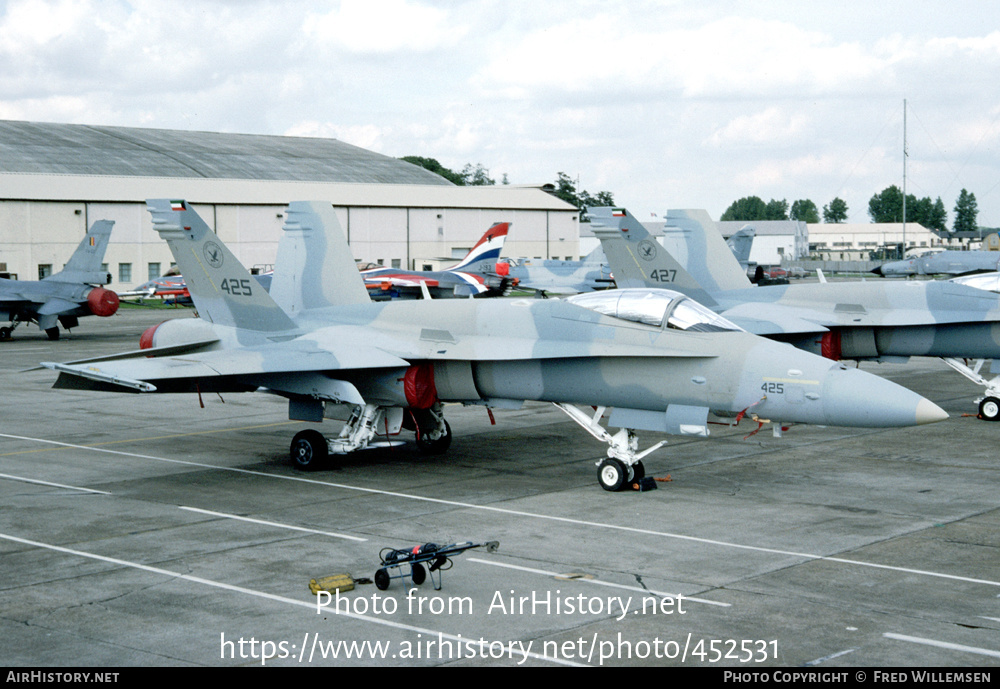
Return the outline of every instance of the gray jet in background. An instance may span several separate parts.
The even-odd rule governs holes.
[[[68,329],[77,327],[79,317],[93,315],[107,317],[115,314],[120,303],[117,294],[101,286],[111,283],[111,274],[101,268],[114,222],[106,220],[97,220],[91,227],[73,254],[63,270],[38,281],[13,280],[0,278],[0,321],[10,321],[10,327],[0,327],[0,341],[11,339],[14,330],[22,322],[35,322],[51,341],[60,337],[59,324]]]
[[[950,275],[957,276],[988,272],[997,272],[1000,268],[1000,251],[956,251],[948,250],[937,252],[929,252],[913,258],[884,263],[870,272],[883,277],[896,277],[918,275]]]
[[[792,347],[750,334],[675,291],[658,289],[621,290],[589,293],[562,300],[531,299],[370,301],[331,204],[298,202],[289,205],[270,292],[263,290],[197,214],[184,201],[148,200],[154,227],[168,243],[201,317],[169,320],[146,333],[137,351],[62,364],[42,364],[61,373],[54,387],[132,392],[247,392],[261,390],[288,398],[290,419],[319,422],[328,417],[347,420],[336,440],[311,429],[296,434],[290,446],[291,461],[302,470],[325,465],[329,456],[378,445],[406,429],[414,431],[418,448],[428,453],[444,453],[453,438],[444,416],[444,402],[504,409],[519,408],[526,400],[552,402],[608,447],[607,457],[597,464],[600,486],[615,491],[645,475],[641,459],[666,441],[640,452],[635,430],[706,437],[709,414],[839,426],[888,427],[909,426],[942,420],[948,415],[930,401],[889,381]],[[608,425],[622,429],[613,434],[599,424],[609,409]]]
[[[921,281],[892,282],[878,281],[752,286],[705,211],[668,211],[668,224],[680,228],[687,240],[675,257],[651,237],[641,223],[624,209],[588,208],[595,235],[601,239],[618,285],[670,287],[691,297],[749,331],[836,360],[844,359],[904,362],[911,356],[936,356],[987,390],[977,401],[981,419],[1000,420],[1000,375],[988,380],[979,373],[985,360],[1000,359],[1000,298],[996,294],[949,282]],[[978,364],[970,368],[963,359],[980,359]]]
[[[517,280],[517,290],[533,290],[544,295],[548,293],[559,294],[580,293],[606,289],[614,286],[614,282],[602,249],[598,247],[580,261],[548,260],[523,258],[519,259],[499,259],[496,263],[495,271],[498,275]]]

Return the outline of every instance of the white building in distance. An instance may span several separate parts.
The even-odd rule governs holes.
[[[457,186],[423,168],[331,139],[215,133],[8,121],[0,121],[0,271],[30,280],[61,269],[92,222],[101,219],[116,221],[106,259],[116,290],[124,291],[166,272],[172,264],[172,254],[154,230],[144,204],[147,198],[187,199],[248,268],[272,265],[287,203],[297,200],[329,201],[334,207],[357,260],[413,269],[436,268],[464,255],[495,221],[513,223],[504,255],[546,258],[579,258],[578,210],[537,186]]]

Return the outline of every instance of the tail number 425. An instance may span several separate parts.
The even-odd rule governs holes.
[[[233,296],[252,296],[251,279],[246,279],[224,278],[221,283],[220,288],[223,291]]]

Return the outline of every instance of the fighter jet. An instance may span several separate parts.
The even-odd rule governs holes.
[[[496,262],[495,274],[515,280],[518,290],[534,290],[544,296],[548,294],[570,294],[587,292],[611,288],[614,282],[602,250],[599,246],[581,261],[546,260],[525,258],[517,259],[501,259]]]
[[[0,278],[0,321],[10,321],[10,327],[0,327],[0,341],[10,340],[14,330],[23,322],[35,322],[51,341],[60,337],[59,324],[68,329],[77,327],[79,317],[93,315],[108,317],[117,311],[120,301],[114,292],[100,286],[111,283],[111,275],[101,267],[114,221],[98,220],[91,227],[62,271],[37,281],[12,280]]]
[[[917,257],[904,260],[885,263],[870,271],[882,277],[891,277],[921,275],[936,275],[941,274],[958,276],[986,272],[995,272],[1000,270],[1000,252],[994,251],[950,251],[928,252]]]
[[[144,333],[139,350],[77,362],[42,364],[61,373],[54,387],[151,393],[264,391],[288,398],[290,419],[320,422],[326,417],[347,420],[336,440],[311,429],[296,434],[289,449],[292,461],[299,469],[316,469],[330,456],[375,446],[407,429],[415,432],[417,448],[430,453],[444,453],[453,438],[442,409],[444,402],[517,409],[526,400],[552,402],[593,435],[608,444],[607,457],[598,463],[599,483],[607,490],[617,490],[645,473],[641,459],[663,442],[639,452],[636,430],[706,437],[709,413],[795,423],[875,427],[911,426],[947,418],[940,408],[916,394],[881,378],[746,332],[675,291],[654,289],[595,292],[566,299],[468,299],[371,302],[331,205],[319,202],[294,202],[288,208],[270,293],[260,289],[237,259],[184,201],[148,200],[155,228],[166,241],[187,281],[200,317],[169,320]],[[613,435],[599,423],[610,407],[609,425],[621,429]]]
[[[609,207],[587,209],[596,234],[602,241],[618,285],[629,287],[652,285],[676,289],[751,332],[836,360],[866,360],[904,362],[911,356],[936,356],[986,390],[978,400],[980,418],[1000,421],[1000,376],[988,380],[979,373],[982,363],[970,368],[965,359],[1000,359],[1000,300],[995,294],[949,282],[923,281],[890,282],[878,281],[752,286],[705,211],[669,211],[668,222],[685,233],[687,241],[676,257],[651,238],[645,228],[627,210],[616,216]]]
[[[441,271],[411,271],[387,267],[379,267],[360,271],[373,301],[400,298],[417,299],[421,298],[482,297],[505,296],[517,283],[516,279],[496,271],[495,267],[509,230],[510,223],[500,222],[490,227],[466,256],[457,264]]]

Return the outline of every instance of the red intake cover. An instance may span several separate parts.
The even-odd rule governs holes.
[[[108,317],[114,314],[118,310],[119,304],[119,297],[115,292],[98,287],[90,291],[87,297],[87,304],[92,314],[101,317]]]
[[[412,409],[428,409],[433,406],[437,399],[434,377],[433,364],[425,363],[409,367],[404,374],[404,390],[407,403]]]
[[[495,268],[497,275],[503,277],[509,275],[510,267],[509,262],[505,262],[497,261]]]
[[[823,357],[837,361],[841,359],[842,352],[841,343],[841,333],[838,331],[830,331],[823,334],[821,340],[821,353]]]

